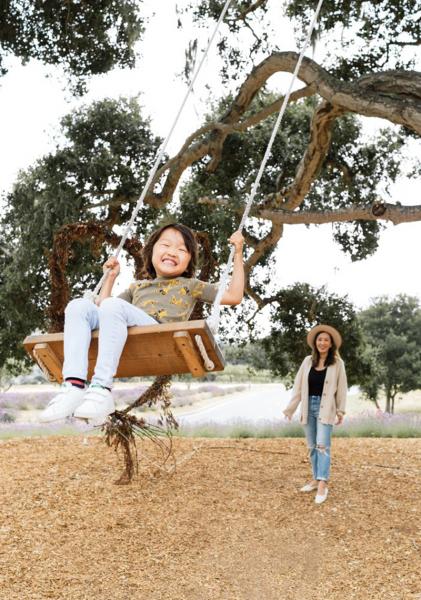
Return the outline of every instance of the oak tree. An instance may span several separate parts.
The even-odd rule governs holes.
[[[40,60],[44,64],[63,67],[72,84],[73,90],[77,93],[83,93],[87,78],[93,75],[107,72],[116,67],[133,67],[136,59],[134,45],[144,31],[144,25],[141,10],[141,2],[132,0],[86,0],[82,2],[75,0],[64,2],[60,0],[4,0],[0,5],[0,76],[8,72],[8,58],[13,55],[25,63],[32,59]]]
[[[371,2],[344,2],[341,11],[326,0],[314,44],[318,45],[328,38],[330,51],[323,64],[305,57],[298,75],[301,85],[293,94],[245,231],[248,246],[246,264],[248,301],[244,307],[241,323],[250,322],[256,311],[276,302],[280,292],[270,271],[275,247],[287,225],[333,223],[334,238],[355,261],[374,253],[383,222],[401,223],[421,220],[421,206],[388,201],[388,196],[379,196],[379,181],[384,190],[408,169],[402,158],[408,138],[417,138],[421,131],[421,73],[414,70],[419,42],[419,20],[408,17],[416,8],[410,0]],[[97,246],[95,258],[89,258],[94,227],[100,222],[109,230],[125,222],[135,204],[159,140],[133,100],[114,104],[110,101],[68,116],[63,122],[65,143],[20,176],[8,198],[6,210],[2,218],[1,273],[6,283],[1,294],[3,332],[26,310],[31,317],[17,324],[13,336],[4,338],[3,353],[16,353],[17,336],[41,326],[49,300],[46,268],[55,240],[62,229],[83,220],[87,239],[76,238],[67,263],[71,292],[91,282],[103,256]],[[277,73],[292,73],[298,57],[296,52],[277,49],[271,33],[270,12],[267,0],[233,2],[218,46],[225,59],[226,81],[231,81],[235,70],[237,91],[215,100],[202,126],[187,137],[182,147],[159,167],[133,234],[148,232],[152,222],[166,217],[169,212],[210,235],[216,256],[224,261],[226,238],[236,225],[283,97],[267,91],[267,81]],[[316,2],[287,2],[287,11],[300,38]],[[194,17],[208,23],[219,15],[223,1],[193,3]],[[364,133],[361,117],[383,118],[386,127],[370,140]],[[247,59],[240,50],[245,30],[255,39]],[[183,177],[184,183],[177,203],[173,198]],[[420,169],[415,162],[411,169],[415,175]],[[107,239],[103,229],[99,240]]]

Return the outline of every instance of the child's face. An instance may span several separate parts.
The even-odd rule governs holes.
[[[164,230],[153,247],[152,256],[152,263],[158,277],[175,277],[184,273],[189,265],[191,259],[191,255],[187,249],[182,234],[177,230],[173,228],[169,228]]]

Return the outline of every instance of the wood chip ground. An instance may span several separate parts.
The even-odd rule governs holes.
[[[309,469],[303,439],[245,440],[175,439],[176,471],[168,463],[166,472],[159,468],[158,457],[150,445],[138,448],[143,457],[137,479],[129,486],[113,485],[121,467],[118,457],[98,438],[63,438],[52,437],[0,441],[1,472],[0,531],[0,598],[6,600],[102,600],[421,600],[421,440],[371,439],[334,439],[332,477],[328,501],[321,506],[314,505],[313,494],[299,493],[299,487],[308,479]]]

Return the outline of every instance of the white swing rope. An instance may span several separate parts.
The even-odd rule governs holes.
[[[284,97],[280,110],[264,155],[257,176],[247,200],[238,231],[242,232],[256,194],[263,173],[270,155],[272,147],[291,95],[293,86],[297,77],[305,52],[310,42],[323,2],[323,0],[319,0],[305,40],[295,68],[290,83],[287,93]],[[221,300],[226,288],[234,257],[236,247],[232,247],[229,256],[226,266],[221,276],[218,291],[210,314],[207,320],[208,325],[213,332],[216,332],[219,326],[221,307]]]
[[[162,159],[170,139],[174,131],[184,107],[207,57],[210,48],[232,0],[226,0],[225,4],[212,34],[208,41],[208,44],[196,71],[195,72],[176,116],[168,134],[161,146],[158,152],[153,166],[149,174],[148,179],[133,211],[130,219],[124,231],[120,242],[112,257],[118,258],[121,251],[133,226],[135,220],[139,211],[144,204],[145,197],[151,185]],[[108,275],[109,270],[104,273],[93,292],[89,290],[83,296],[93,299],[98,295]]]

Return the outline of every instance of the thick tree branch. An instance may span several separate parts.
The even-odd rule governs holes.
[[[291,186],[287,189],[281,191],[280,195],[286,198],[286,209],[293,210],[301,204],[310,189],[311,185],[318,175],[321,169],[326,156],[330,147],[332,126],[337,117],[344,111],[324,101],[315,112],[312,121],[310,139],[304,155],[298,166],[294,180]]]
[[[314,85],[319,95],[326,101],[338,108],[367,116],[383,118],[397,124],[403,125],[421,134],[421,107],[418,100],[421,89],[421,72],[388,71],[383,73],[375,73],[351,83],[344,82],[334,77],[310,58],[304,58],[298,75],[299,79],[308,85]],[[293,72],[298,58],[296,52],[280,52],[273,54],[254,68],[247,79],[241,87],[230,111],[230,118],[235,118],[236,114],[242,110],[244,105],[249,104],[256,93],[275,72]],[[397,90],[400,83],[404,84],[406,92],[403,97],[390,97],[381,95],[382,86],[394,85]],[[375,92],[370,91],[371,85]]]
[[[151,186],[151,190],[167,172],[161,193],[149,193],[144,201],[157,208],[162,207],[171,199],[183,172],[193,164],[207,156],[212,157],[206,169],[213,171],[219,163],[224,142],[229,134],[238,131],[244,131],[260,122],[279,109],[283,101],[283,97],[241,122],[240,118],[250,106],[245,104],[240,111],[236,110],[236,120],[230,115],[225,115],[220,121],[208,123],[197,130],[187,138],[179,152],[158,169]],[[289,102],[295,102],[300,99],[314,94],[315,88],[309,85],[292,93]]]
[[[338,210],[312,211],[292,211],[279,208],[276,195],[272,195],[272,201],[268,200],[262,204],[255,205],[250,212],[251,216],[267,220],[279,225],[290,224],[318,224],[359,220],[383,220],[390,221],[395,224],[421,221],[421,205],[404,206],[397,204],[378,202],[371,205],[356,205]],[[202,197],[199,203],[222,207],[229,205],[229,199],[214,199],[207,197]],[[237,211],[240,216],[243,210],[240,206]],[[272,210],[269,206],[273,206]]]
[[[291,101],[316,93],[324,100],[315,115],[312,126],[312,133],[309,148],[298,168],[295,180],[291,187],[278,196],[280,201],[286,193],[290,208],[298,207],[318,172],[329,145],[331,124],[338,115],[348,112],[386,119],[390,122],[402,125],[421,134],[421,72],[388,71],[383,73],[375,73],[350,83],[341,81],[333,76],[311,59],[305,57],[299,72],[299,78],[307,86],[293,95]],[[208,170],[214,170],[219,162],[223,145],[230,132],[242,130],[256,124],[275,111],[275,103],[243,121],[241,119],[249,108],[254,97],[272,75],[278,72],[292,72],[299,56],[293,52],[274,53],[254,68],[246,79],[229,109],[218,122],[207,124],[189,137],[178,154],[161,167],[155,178],[154,184],[159,182],[166,173],[161,192],[148,194],[146,201],[153,206],[160,207],[170,200],[184,171],[195,162],[209,156]]]
[[[393,71],[387,71],[383,72],[364,76],[356,81],[360,89],[369,91],[383,95],[390,95],[396,98],[405,98],[406,96],[410,98],[421,99],[421,84],[413,79],[416,72]]]
[[[376,203],[375,205],[369,206],[354,206],[347,208],[329,211],[298,211],[292,212],[284,210],[261,210],[257,207],[255,211],[255,216],[266,219],[279,224],[318,224],[359,220],[370,221],[381,220],[390,221],[395,225],[402,223],[421,221],[421,205],[404,206],[387,203]]]

